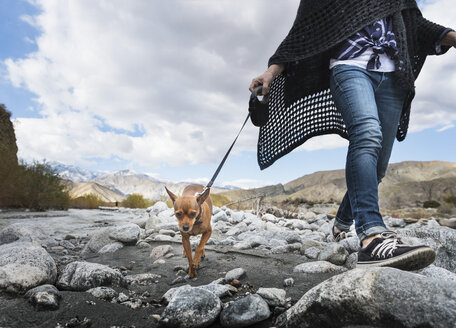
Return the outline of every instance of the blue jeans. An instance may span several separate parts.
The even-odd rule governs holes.
[[[392,73],[372,72],[354,66],[344,65],[339,65],[330,70],[330,86],[334,102],[341,114],[348,131],[349,143],[346,164],[346,175],[347,191],[338,210],[335,221],[335,226],[343,231],[348,231],[354,220],[357,235],[361,241],[369,236],[387,231],[379,210],[378,199],[378,184],[385,175],[397,130],[406,93],[403,89],[396,87]]]

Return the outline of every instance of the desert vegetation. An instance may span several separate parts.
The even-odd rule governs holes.
[[[40,163],[36,162],[31,164],[24,163],[7,165],[2,167],[2,173],[3,179],[0,180],[0,208],[25,208],[38,211],[50,209],[67,209],[70,203],[70,198],[59,176],[45,163]]]

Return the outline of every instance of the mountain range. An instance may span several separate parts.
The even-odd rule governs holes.
[[[442,196],[446,194],[456,195],[456,163],[437,161],[422,162],[412,161],[390,164],[385,177],[379,186],[379,203],[382,208],[396,208],[422,206],[424,201],[431,200],[442,202]],[[101,172],[95,172],[64,164],[51,162],[51,166],[64,178],[71,181],[68,185],[72,198],[91,193],[97,194],[105,201],[120,201],[130,194],[138,193],[149,199],[162,199],[167,198],[164,185],[179,195],[189,183],[158,180],[150,175],[129,170],[124,170],[107,173]],[[211,192],[220,194],[232,202],[263,196],[265,200],[280,203],[286,201],[303,201],[315,203],[340,202],[346,190],[345,172],[342,170],[321,171],[306,175],[287,183],[252,189],[240,189],[230,190],[218,187],[212,188]]]
[[[166,186],[175,193],[182,193],[183,190],[190,182],[174,182],[163,180],[159,180],[148,174],[144,173],[139,173],[128,169],[106,173],[107,172],[91,171],[76,166],[63,164],[58,162],[47,162],[63,179],[67,180],[67,185],[71,197],[77,197],[89,194],[96,194],[103,200],[109,202],[121,201],[131,194],[135,193],[140,194],[149,199],[156,200],[162,199],[168,197],[164,188]],[[211,188],[211,192],[216,193],[240,188],[232,186],[216,186]]]
[[[385,177],[379,185],[379,203],[381,208],[397,208],[421,206],[427,199],[442,202],[442,196],[447,194],[456,195],[456,163],[437,161],[422,162],[414,161],[409,161],[398,163],[390,164]],[[263,196],[265,200],[278,203],[286,201],[303,201],[317,203],[340,202],[346,191],[345,170],[333,170],[329,171],[321,171],[301,177],[288,183],[247,190],[236,190],[219,193],[233,202],[259,196]]]

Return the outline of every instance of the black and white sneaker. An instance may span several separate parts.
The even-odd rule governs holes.
[[[431,248],[427,246],[414,246],[404,245],[396,233],[390,231],[381,233],[381,237],[374,238],[369,245],[359,250],[357,267],[363,268],[370,267],[380,267],[387,266],[409,271],[422,269],[433,263],[436,255],[435,251]]]

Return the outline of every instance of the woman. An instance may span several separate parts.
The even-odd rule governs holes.
[[[414,83],[423,65],[427,55],[440,55],[456,44],[456,33],[452,30],[430,22],[423,18],[414,0],[383,1],[361,0],[302,0],[292,29],[269,61],[269,67],[266,72],[252,80],[250,91],[262,84],[262,94],[270,93],[269,107],[270,118],[266,126],[261,128],[258,145],[258,160],[262,170],[313,136],[331,133],[336,133],[349,140],[346,167],[347,192],[344,196],[335,219],[333,234],[335,242],[344,239],[354,220],[356,232],[361,243],[358,259],[358,266],[391,266],[406,270],[416,270],[431,264],[435,258],[435,252],[429,247],[404,245],[395,233],[387,230],[379,211],[378,200],[378,184],[385,175],[395,136],[400,142],[405,138],[408,126],[411,102],[414,96]]]

